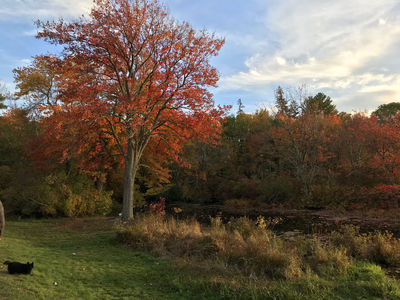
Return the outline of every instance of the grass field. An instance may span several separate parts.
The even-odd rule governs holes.
[[[67,219],[8,221],[4,238],[0,242],[0,261],[11,260],[25,262],[34,260],[35,266],[31,275],[8,275],[5,264],[0,266],[0,299],[400,299],[400,291],[398,283],[386,277],[380,267],[367,263],[357,262],[347,274],[330,278],[310,277],[292,281],[276,281],[262,282],[233,275],[228,277],[208,271],[206,266],[185,265],[185,262],[159,258],[140,252],[136,252],[126,248],[115,246],[111,219],[95,218],[91,219]]]

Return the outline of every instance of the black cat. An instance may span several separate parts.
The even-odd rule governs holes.
[[[31,263],[28,262],[25,264],[17,262],[13,262],[5,261],[4,264],[7,265],[8,265],[8,270],[9,274],[30,274],[33,268],[34,264],[33,262]]]

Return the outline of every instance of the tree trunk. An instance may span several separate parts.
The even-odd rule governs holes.
[[[129,220],[133,218],[133,211],[134,189],[134,185],[135,179],[138,163],[138,158],[135,153],[132,143],[128,143],[128,147],[125,159],[124,181],[123,184],[123,199],[122,220]]]
[[[4,208],[2,203],[0,199],[0,240],[1,240],[4,233],[5,223]]]
[[[98,179],[96,181],[96,188],[98,192],[101,192],[103,189],[104,184],[102,180]]]

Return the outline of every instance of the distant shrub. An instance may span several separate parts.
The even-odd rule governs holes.
[[[57,215],[58,211],[59,196],[56,191],[52,189],[41,179],[31,177],[28,181],[14,182],[5,189],[1,191],[1,196],[4,202],[4,206],[7,214],[10,214],[26,216],[43,216],[41,215],[52,216]]]
[[[150,209],[155,213],[162,215],[166,214],[165,213],[165,209],[166,207],[165,204],[165,200],[167,200],[163,197],[160,197],[158,202],[154,202],[149,205]]]
[[[311,202],[310,204],[318,206],[334,206],[337,208],[338,204],[341,207],[347,207],[349,201],[354,198],[354,189],[351,187],[343,185],[334,185],[320,184],[318,185],[313,185],[311,189]]]
[[[292,179],[283,175],[279,176],[270,175],[266,178],[260,182],[258,189],[260,190],[259,200],[265,203],[280,203],[289,201],[298,198],[299,193],[299,189],[295,184]]]
[[[0,190],[6,188],[10,181],[11,181],[12,175],[12,170],[9,166],[1,165],[0,166]]]
[[[227,209],[232,208],[239,209],[243,209],[255,207],[258,203],[254,200],[241,198],[242,199],[231,199],[225,200],[223,204]]]
[[[381,184],[371,188],[363,187],[355,194],[354,200],[349,206],[350,208],[355,209],[368,209],[375,208],[386,209],[390,209],[399,208],[400,194],[400,185],[393,184],[393,185]]]
[[[4,201],[7,212],[15,215],[32,216],[66,216],[70,217],[75,216],[104,215],[108,214],[111,210],[112,202],[111,196],[113,192],[97,190],[92,180],[84,175],[67,176],[64,172],[60,172],[44,177],[36,176],[27,176],[28,180],[13,183],[6,189],[1,192],[1,196]]]
[[[381,208],[398,208],[399,206],[400,192],[400,185],[390,185],[382,184],[377,186],[376,186],[368,191],[368,197],[369,195],[370,204],[373,200],[373,206],[377,206]]]
[[[257,181],[258,180],[253,180],[246,177],[241,177],[233,186],[229,186],[225,187],[233,191],[233,197],[238,199],[242,198],[247,199],[256,199],[259,195],[259,185]]]

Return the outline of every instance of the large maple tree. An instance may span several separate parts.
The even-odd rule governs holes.
[[[133,218],[133,196],[135,177],[145,151],[159,163],[172,159],[178,160],[177,156],[186,140],[195,138],[211,143],[215,143],[221,130],[220,122],[226,111],[226,107],[216,107],[208,88],[215,87],[218,80],[217,70],[210,64],[210,59],[217,54],[225,41],[204,30],[196,31],[188,23],[176,21],[169,16],[166,9],[156,0],[96,0],[88,18],[83,17],[71,23],[61,20],[54,22],[37,22],[39,30],[37,37],[63,47],[62,53],[58,56],[59,62],[57,89],[58,104],[47,107],[45,111],[55,120],[50,130],[60,134],[68,127],[68,132],[84,132],[93,136],[106,135],[112,138],[121,155],[124,165],[123,219]]]

